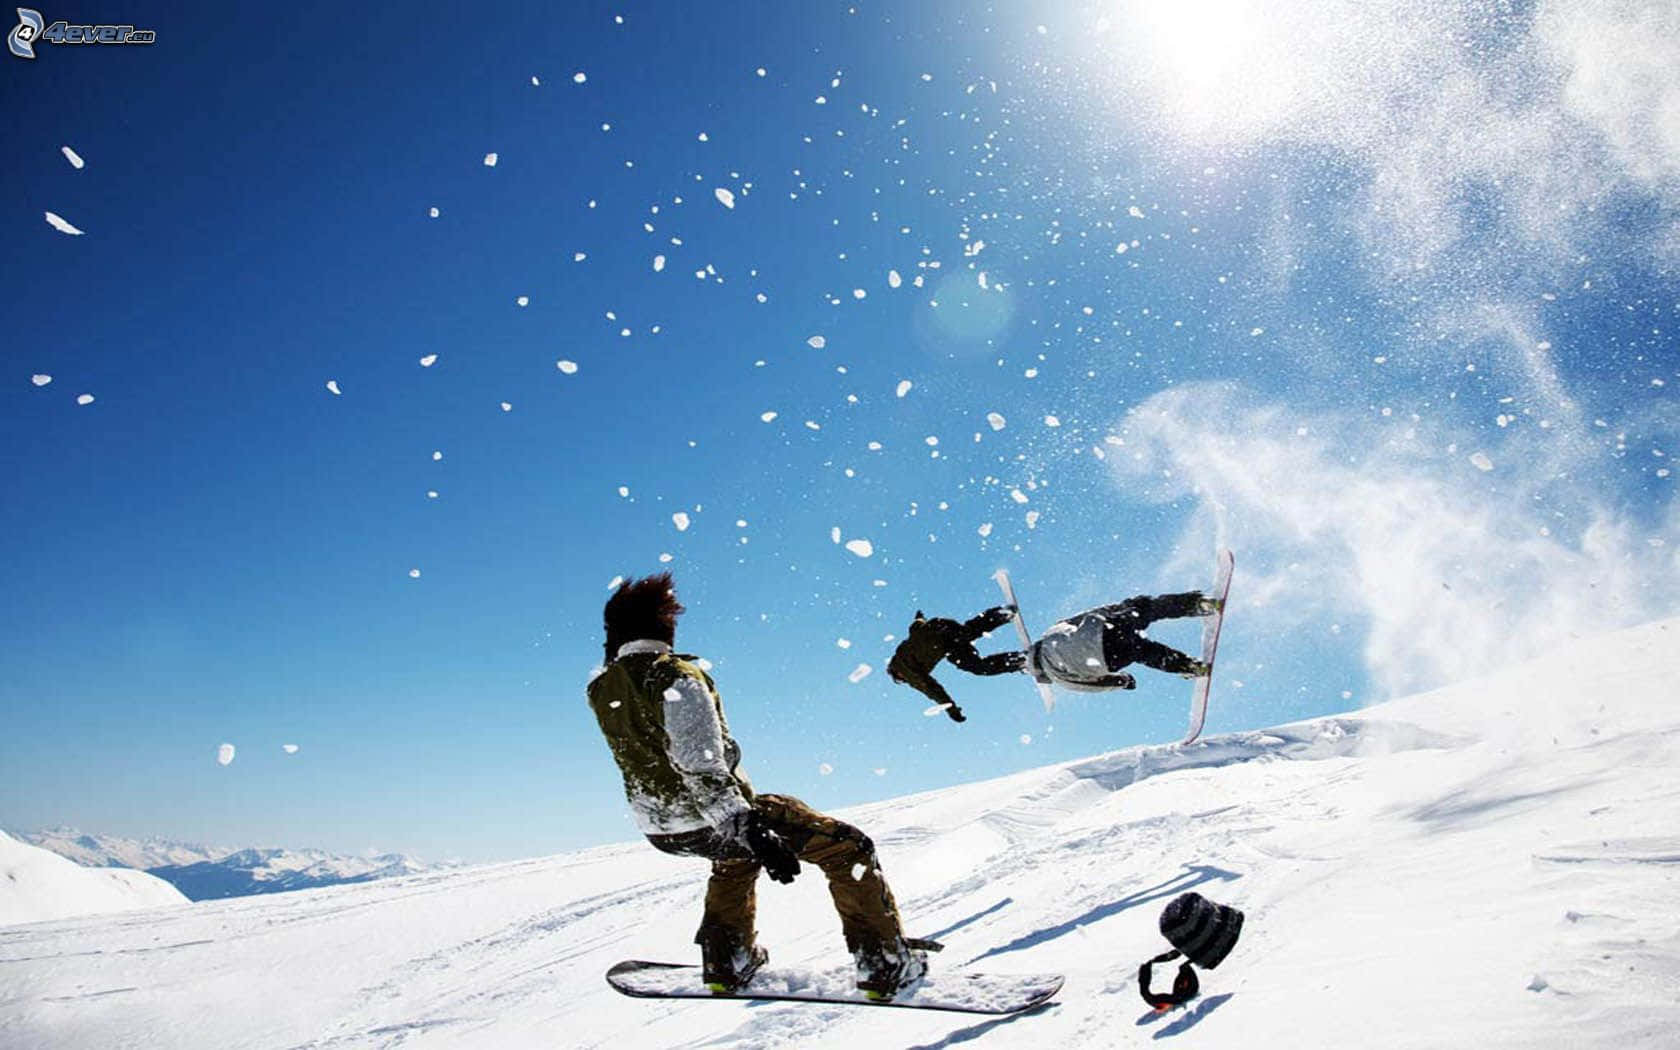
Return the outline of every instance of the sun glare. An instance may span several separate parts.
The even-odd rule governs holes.
[[[1106,63],[1130,100],[1154,101],[1175,131],[1197,137],[1234,138],[1287,118],[1295,102],[1294,89],[1311,62],[1312,41],[1296,39],[1289,12],[1266,9],[1251,0],[1148,0],[1115,4],[1097,23],[1095,36]]]

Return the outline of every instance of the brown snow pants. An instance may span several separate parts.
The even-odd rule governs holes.
[[[859,828],[819,813],[794,797],[772,794],[755,795],[751,806],[802,861],[820,869],[825,875],[849,950],[895,948],[903,930],[895,902],[880,869],[873,843]],[[708,934],[721,935],[744,947],[755,943],[756,885],[761,867],[754,859],[714,859],[705,899],[705,912],[696,943],[702,943]]]

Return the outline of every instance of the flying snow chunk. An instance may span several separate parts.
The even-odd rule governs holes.
[[[896,289],[902,285],[902,277],[896,269],[890,269],[888,275],[888,279],[889,287]]]
[[[31,382],[38,387],[42,387],[52,382],[52,376],[47,374],[35,374],[31,376]]]
[[[70,146],[66,145],[61,147],[61,152],[72,167],[79,170],[83,168],[85,164],[84,160]]]
[[[1485,453],[1479,451],[1470,455],[1469,459],[1471,463],[1484,472],[1492,470],[1494,465],[1491,460]]]
[[[513,406],[509,402],[504,401],[500,402],[500,407],[503,412],[510,412]]]
[[[615,590],[624,583],[624,578],[621,574],[613,578],[609,583],[608,588],[610,590]]]
[[[1044,424],[1049,427],[1059,427],[1061,423],[1058,417],[1054,415],[1046,415],[1044,418]]]
[[[287,754],[296,754],[299,749],[299,745],[287,743],[282,745],[283,751]]]
[[[981,524],[977,530],[978,534],[982,537],[989,537],[993,529],[993,524],[989,522]]]
[[[1028,734],[1022,734],[1019,738],[1020,743],[1023,745],[1030,745],[1032,741],[1032,737]]]
[[[520,307],[527,307],[530,301],[528,296],[523,295],[516,297],[516,304]]]
[[[735,195],[729,189],[722,187],[718,187],[714,189],[714,195],[720,204],[729,209],[733,209],[735,205]]]
[[[987,414],[986,418],[988,423],[994,431],[1000,431],[1005,428],[1006,423],[1005,418],[1000,414],[994,411]]]
[[[1024,504],[1028,502],[1028,498],[1020,489],[1016,488],[1011,490],[1010,495],[1011,499],[1018,504]]]
[[[408,574],[410,578],[417,579],[421,577],[421,571],[417,568],[412,568]]]
[[[496,167],[499,157],[498,153],[494,152],[489,152],[484,157],[483,162],[484,166],[491,167]]]
[[[672,520],[678,531],[686,531],[690,525],[690,519],[688,513],[679,511],[672,515]]]
[[[1036,510],[1031,510],[1027,512],[1025,520],[1029,529],[1034,529],[1040,517],[1040,512]]]
[[[435,219],[442,213],[435,208],[425,213],[430,216]]]
[[[1253,337],[1258,337],[1264,333],[1264,329],[1261,327],[1254,327],[1249,334]]]
[[[217,762],[223,766],[227,766],[234,760],[236,749],[234,745],[230,743],[223,743],[218,747],[217,754]]]
[[[667,552],[658,555],[658,560],[662,563],[668,563],[672,561],[674,556]]]
[[[440,450],[434,450],[431,457],[434,462],[439,461],[444,457]]]
[[[44,215],[47,223],[60,232],[69,235],[83,235],[84,232],[51,211],[46,211]]]
[[[837,545],[841,542],[841,532],[840,527],[836,526],[831,528],[830,534],[831,542]]]
[[[556,366],[558,370],[567,375],[577,374],[578,366],[575,362],[565,359],[561,359],[556,362]]]
[[[842,649],[849,649],[852,644],[850,640],[842,637],[836,640],[836,645]]]
[[[426,355],[419,359],[419,364],[423,367],[429,368],[437,361],[438,355],[434,353]]]
[[[852,293],[854,300],[861,300],[867,297],[867,291],[862,288],[854,288]]]
[[[530,79],[532,86],[540,86],[540,79],[537,75],[533,75]]]
[[[908,380],[902,380],[897,384],[896,391],[897,398],[904,398],[913,387],[913,383]]]
[[[1144,213],[1135,205],[1133,205],[1128,207],[1128,213],[1131,217],[1140,219],[1145,218]]]
[[[855,539],[846,542],[844,546],[850,552],[859,558],[870,558],[874,553],[872,543],[866,539]]]
[[[826,338],[821,335],[815,335],[808,338],[807,343],[811,348],[820,350],[826,347]]]
[[[585,72],[580,71],[575,73],[572,79],[575,84],[584,84],[587,80],[587,76]]]
[[[758,67],[755,71],[757,76],[761,77],[765,77],[767,74],[767,70],[763,67]]]
[[[851,683],[856,684],[872,673],[872,667],[866,663],[861,663],[848,675],[848,679]]]
[[[666,257],[662,254],[654,256],[652,268],[654,272],[660,272],[664,269],[666,262]]]
[[[95,399],[94,395],[83,393],[76,398],[76,404],[84,406],[93,403]]]
[[[336,380],[329,380],[325,385],[330,392],[335,395],[341,395],[341,390]]]
[[[760,417],[762,422],[769,423],[778,417],[778,413],[774,411],[767,411],[762,413]]]

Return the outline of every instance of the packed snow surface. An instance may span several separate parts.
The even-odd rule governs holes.
[[[1334,1047],[1618,1048],[1671,1046],[1680,1021],[1680,833],[1675,826],[1680,760],[1680,619],[1562,645],[1542,659],[1443,689],[1346,714],[1178,744],[1148,745],[840,812],[871,834],[911,931],[945,941],[937,968],[1067,975],[1066,988],[1040,1012],[1003,1019],[849,1006],[623,999],[605,986],[603,972],[626,957],[690,962],[707,866],[632,842],[539,859],[309,891],[0,929],[0,1046],[290,1047],[965,1047]],[[1187,889],[1246,912],[1241,940],[1188,1009],[1155,1016],[1136,993],[1137,965],[1166,946],[1155,927],[1164,904]],[[761,881],[758,928],[776,966],[832,967],[844,950],[821,877],[808,867],[791,888]],[[1078,701],[1093,703],[1182,703],[1171,687]],[[990,740],[983,711],[963,726],[927,725]],[[1221,687],[1213,703],[1256,703],[1258,698]],[[752,766],[752,726],[732,725]]]

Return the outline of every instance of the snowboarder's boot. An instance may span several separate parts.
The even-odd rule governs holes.
[[[768,959],[767,950],[757,944],[743,945],[727,934],[717,933],[701,937],[703,981],[711,992],[722,994],[734,993],[747,984]]]
[[[1222,612],[1225,606],[1225,599],[1209,597],[1204,595],[1198,598],[1195,615],[1205,617]]]
[[[1210,665],[1200,660],[1191,660],[1184,671],[1179,672],[1180,676],[1189,679],[1193,679],[1206,676],[1210,673],[1211,669]]]
[[[920,981],[927,971],[927,950],[911,946],[915,942],[900,938],[896,942],[857,949],[854,953],[857,969],[856,986],[865,993],[866,997],[874,1001],[889,1001],[902,991]]]

